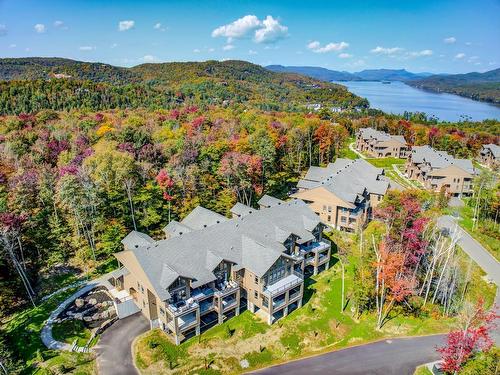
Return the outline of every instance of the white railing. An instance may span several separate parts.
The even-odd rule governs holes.
[[[238,283],[237,283],[233,281],[229,281],[228,285],[226,286],[222,289],[217,290],[214,294],[219,297],[227,295],[232,293],[236,291],[240,288]]]
[[[298,278],[287,283],[275,290],[271,291],[270,292],[267,288],[263,291],[272,297],[273,296],[281,293],[297,285],[300,285],[303,281],[303,274],[295,271],[292,271],[293,276],[294,274]],[[270,284],[268,287],[271,286]]]
[[[184,305],[178,306],[179,307],[172,305],[174,304],[168,304],[166,305],[167,309],[171,312],[176,316],[182,315],[183,314],[189,311],[197,309],[199,305],[197,302],[186,300]]]

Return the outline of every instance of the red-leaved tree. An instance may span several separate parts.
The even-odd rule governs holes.
[[[437,348],[437,350],[441,355],[442,362],[441,367],[442,371],[452,374],[456,374],[469,359],[476,353],[482,351],[488,351],[494,344],[493,340],[490,336],[490,333],[496,326],[495,320],[499,318],[496,312],[496,306],[488,311],[484,308],[484,302],[481,298],[476,305],[469,305],[465,307],[462,316],[462,326],[461,330],[451,331],[448,335],[444,346]]]

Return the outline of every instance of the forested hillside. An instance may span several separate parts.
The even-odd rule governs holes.
[[[452,75],[437,75],[422,79],[406,82],[408,84],[415,87],[440,92],[446,92],[468,97],[472,99],[496,103],[500,103],[500,69],[497,69],[483,73],[472,73]]]
[[[345,87],[294,74],[272,72],[257,65],[242,61],[216,61],[177,63],[145,64],[130,68],[120,68],[98,63],[86,63],[64,59],[48,58],[27,58],[23,59],[0,59],[0,78],[4,80],[0,85],[0,114],[15,114],[38,111],[42,109],[67,110],[75,108],[97,110],[120,108],[131,108],[148,107],[153,109],[171,108],[180,103],[200,105],[245,103],[266,110],[299,110],[309,103],[320,103],[325,105],[346,108],[363,108],[368,106],[368,101],[349,92]]]

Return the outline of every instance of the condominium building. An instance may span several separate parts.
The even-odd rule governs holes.
[[[500,146],[493,144],[487,144],[482,146],[479,157],[479,162],[491,168],[499,167],[498,166],[500,163]]]
[[[271,324],[296,309],[301,307],[304,287],[304,275],[315,274],[329,267],[331,243],[321,235],[326,226],[314,212],[301,200],[284,201],[264,196],[258,210],[238,203],[232,208],[233,218],[229,219],[210,210],[198,207],[180,222],[173,221],[165,227],[166,239],[156,241],[147,235],[136,231],[129,233],[123,240],[124,250],[115,254],[121,268],[114,273],[111,282],[123,297],[117,304],[117,309],[125,314],[140,311],[149,319],[152,328],[159,326],[177,345],[183,340],[239,314],[245,309],[257,314]]]
[[[376,158],[385,157],[406,158],[408,153],[409,148],[404,137],[399,135],[391,135],[385,132],[379,131],[372,128],[362,128],[357,131],[356,138],[356,149],[362,152],[366,152],[371,156]]]
[[[470,159],[458,159],[443,151],[438,151],[427,145],[423,146],[413,146],[406,163],[406,174],[408,178],[416,180],[422,183],[426,189],[436,192],[443,190],[449,195],[454,196],[470,196],[473,192],[473,178],[476,172]]]
[[[376,207],[390,188],[401,189],[401,187],[386,177],[382,168],[377,168],[363,159],[352,160],[339,158],[334,163],[330,163],[327,167],[310,167],[305,176],[297,183],[298,192],[291,196],[300,199],[309,204],[312,210],[327,224],[342,231],[353,232],[361,228],[370,219],[372,207]]]

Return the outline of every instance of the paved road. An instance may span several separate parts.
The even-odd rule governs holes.
[[[276,374],[299,375],[308,374],[313,375],[350,375],[365,374],[396,375],[413,374],[416,367],[424,363],[430,362],[440,359],[434,348],[444,343],[444,335],[386,340],[374,343],[332,352],[317,356],[264,369],[254,373],[261,375],[272,375]]]
[[[138,375],[133,363],[131,348],[132,343],[135,337],[145,332],[150,328],[147,320],[142,314],[138,313],[129,317],[117,321],[103,333],[95,350],[97,354],[97,359],[98,371],[100,375]]]
[[[473,238],[464,230],[460,227],[456,230],[458,230],[460,237],[458,244],[482,269],[487,273],[489,278],[494,281],[500,288],[500,263],[478,242]],[[448,215],[445,216],[441,216],[438,220],[438,226],[442,228],[447,228],[452,234],[457,225],[455,219]]]

